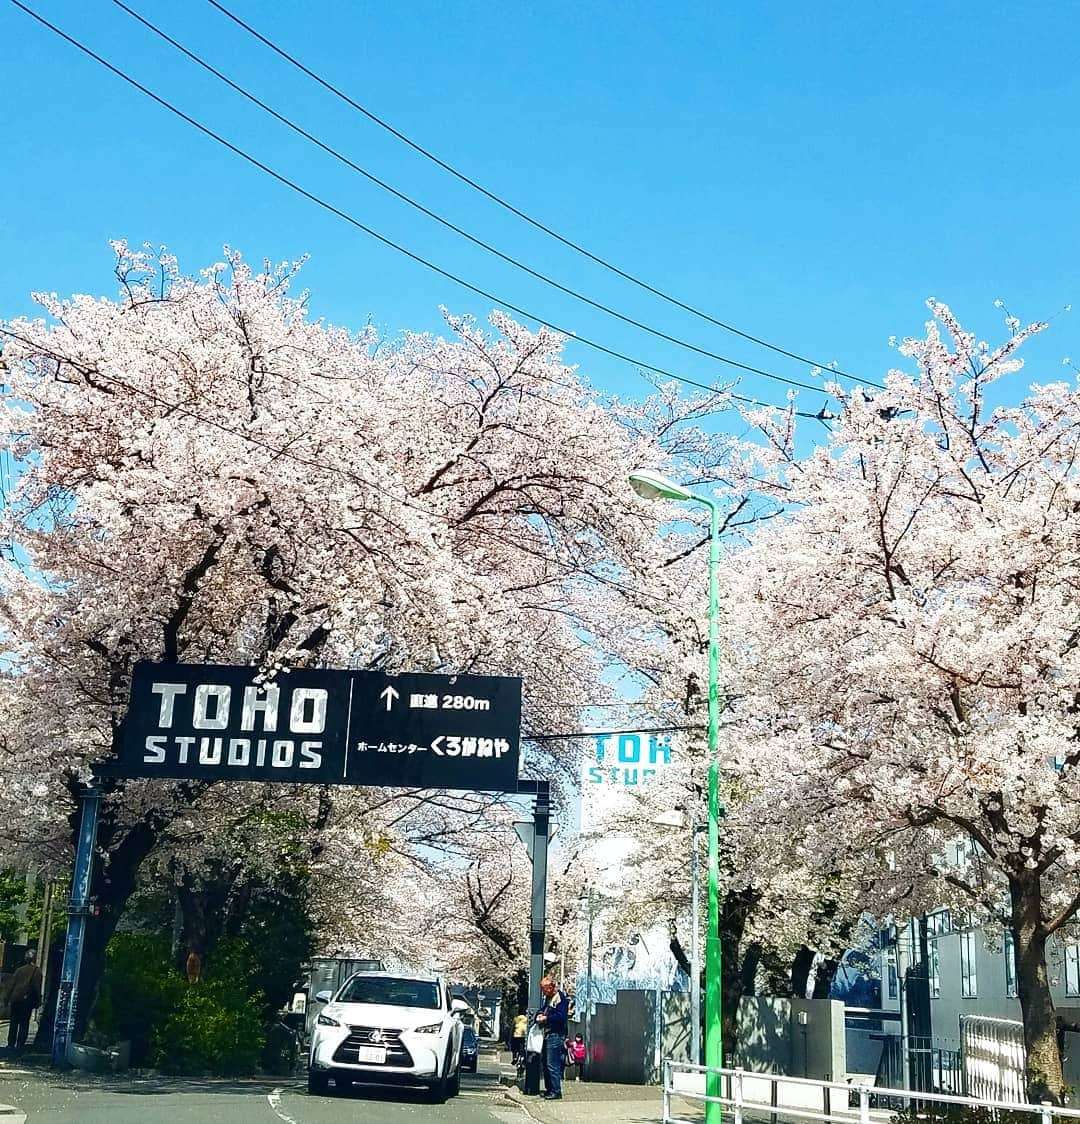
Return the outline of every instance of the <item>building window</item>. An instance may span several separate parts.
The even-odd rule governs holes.
[[[898,995],[897,952],[895,946],[891,946],[886,951],[886,961],[887,995],[888,999],[893,1000],[897,999]]]
[[[934,938],[929,940],[927,945],[928,955],[928,982],[929,998],[934,999],[940,998],[941,984],[939,962],[938,940]]]
[[[1065,970],[1065,990],[1067,997],[1080,997],[1080,945],[1074,944],[1066,945],[1064,950]]]
[[[943,909],[927,914],[927,932],[929,936],[934,937],[952,931],[951,914],[949,909]]]
[[[968,929],[960,933],[960,956],[961,996],[967,998],[977,997],[976,960],[976,930]]]
[[[1014,939],[1011,929],[1005,929],[1004,933],[1003,950],[1005,969],[1006,997],[1017,997],[1017,980]]]

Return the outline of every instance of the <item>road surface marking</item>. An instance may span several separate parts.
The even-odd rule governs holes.
[[[278,1118],[287,1124],[299,1124],[296,1120],[280,1109],[280,1101],[283,1088],[279,1087],[266,1096],[269,1106]]]

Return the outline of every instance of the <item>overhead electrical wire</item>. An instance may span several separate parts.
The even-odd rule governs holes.
[[[245,31],[339,99],[430,161],[514,215],[600,266],[670,304],[730,333],[771,351],[814,367],[830,370],[835,375],[859,381],[857,377],[827,363],[820,363],[742,330],[711,315],[649,283],[592,251],[525,212],[501,196],[487,188],[429,150],[368,109],[246,22],[218,0],[208,0],[209,4]]]
[[[183,403],[166,398],[98,369],[93,369],[93,374],[99,379],[141,397],[195,422],[236,438],[281,458],[300,464],[331,476],[341,477],[354,485],[360,485],[388,499],[396,506],[404,507],[422,514],[429,521],[437,521],[451,529],[455,526],[448,517],[399,495],[349,469],[327,464],[325,460],[298,454],[288,444],[281,446],[192,410]],[[568,577],[576,576],[668,606],[671,600],[626,584],[557,558],[548,558],[550,564],[565,571]],[[60,364],[67,363],[86,377],[88,371],[61,354],[52,351],[0,324],[0,334],[35,349]],[[503,543],[521,549],[520,545],[504,539]]]
[[[665,341],[728,366],[767,378],[789,381],[772,373],[709,350],[624,314],[609,306],[544,274],[451,221],[363,167],[265,102],[121,0],[112,0],[115,6],[230,88],[279,122],[358,174],[429,218],[491,254],[547,285],[620,321]]]
[[[305,188],[194,118],[70,35],[19,0],[11,0],[12,4],[118,77],[182,120],[275,180],[383,244],[454,283],[527,319],[538,323],[594,350],[627,363],[640,370],[645,370],[717,394],[726,394],[737,400],[759,405],[771,405],[752,397],[731,394],[725,390],[687,377],[670,370],[650,364],[567,329],[550,320],[503,299],[412,251],[363,223],[354,216]],[[789,386],[823,394],[829,393],[818,386],[759,371],[758,373]],[[824,408],[818,414],[798,412],[803,416],[822,421],[831,416]]]

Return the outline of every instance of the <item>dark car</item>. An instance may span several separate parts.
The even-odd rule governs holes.
[[[460,1061],[460,1070],[476,1072],[478,1059],[478,1040],[475,1030],[471,1027],[465,1026],[463,1032]]]

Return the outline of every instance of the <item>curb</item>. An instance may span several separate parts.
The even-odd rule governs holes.
[[[512,1085],[503,1087],[503,1103],[515,1106],[521,1109],[530,1119],[538,1124],[544,1124],[543,1119],[532,1111],[528,1098],[521,1094],[516,1085]],[[513,1089],[518,1095],[514,1096],[510,1089]]]

